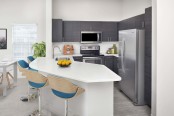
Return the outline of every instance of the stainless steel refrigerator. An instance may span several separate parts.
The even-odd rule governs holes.
[[[142,105],[146,104],[144,102],[144,56],[145,40],[144,42],[145,36],[145,30],[131,29],[129,30],[125,30],[119,31],[119,61],[118,72],[121,77],[122,77],[122,81],[119,82],[119,86],[120,90],[124,93],[132,100],[135,105]]]

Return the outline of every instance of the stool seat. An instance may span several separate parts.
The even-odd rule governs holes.
[[[72,93],[66,93],[62,92],[52,89],[52,92],[57,96],[61,98],[67,99],[71,98],[75,96],[76,92]]]
[[[68,116],[68,100],[73,98],[78,95],[82,94],[85,90],[82,88],[78,86],[63,78],[55,77],[48,76],[50,77],[46,77],[48,78],[49,86],[50,86],[53,93],[55,95],[60,98],[65,99],[65,116]]]
[[[32,56],[29,56],[27,57],[28,63],[30,63],[36,59]]]
[[[44,87],[46,83],[37,83],[29,81],[28,81],[30,86],[34,87],[35,88],[40,88]]]
[[[31,68],[30,68],[28,63],[23,60],[19,60],[21,61],[18,61],[18,68],[20,72],[22,72],[23,75],[25,75],[28,81],[29,85],[37,89],[38,93],[39,102],[38,106],[39,105],[38,115],[41,116],[41,103],[40,88],[41,88],[47,85],[47,78],[42,75],[38,73],[38,71]]]

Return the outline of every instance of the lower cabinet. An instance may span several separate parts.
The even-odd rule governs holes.
[[[113,71],[114,71],[114,56],[105,56],[104,59],[104,65]]]
[[[114,57],[114,71],[117,75],[118,73],[118,57]]]
[[[118,62],[118,58],[114,56],[103,56],[99,58],[102,58],[102,64],[104,65],[117,74],[118,74],[118,66],[117,68],[118,64],[117,66]],[[81,56],[73,56],[74,61],[82,62],[83,61],[83,57]]]
[[[104,56],[104,59],[103,64],[111,70],[117,74],[118,74],[118,58],[114,56]]]

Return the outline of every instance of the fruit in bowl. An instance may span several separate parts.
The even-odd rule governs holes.
[[[72,63],[70,59],[59,59],[57,63],[57,65],[61,66],[62,67],[69,67],[67,66],[71,65],[71,63]]]

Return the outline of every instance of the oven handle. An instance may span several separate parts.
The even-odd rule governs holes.
[[[101,64],[103,64],[102,58],[98,57],[83,57],[83,62],[85,62],[85,60],[101,60]]]

